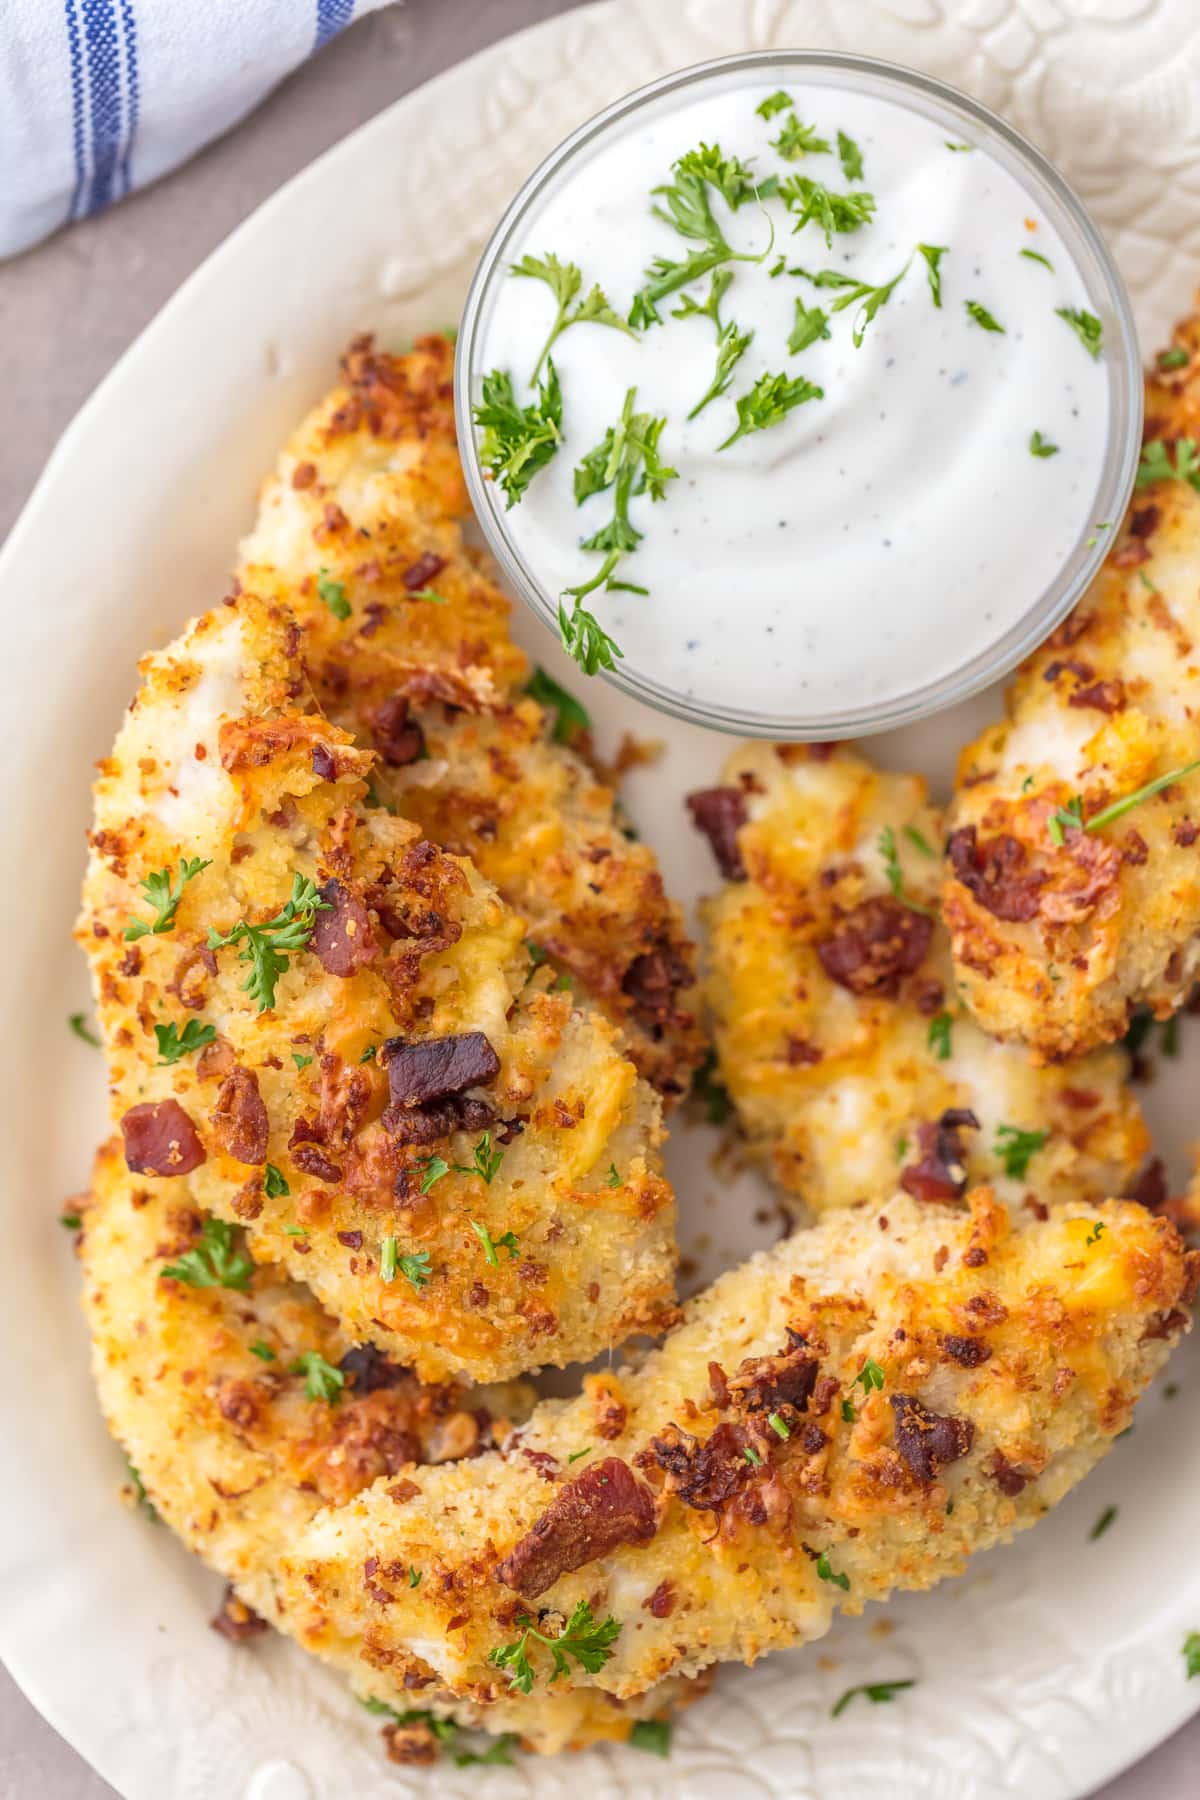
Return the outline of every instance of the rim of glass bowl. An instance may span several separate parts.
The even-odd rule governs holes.
[[[1109,379],[1109,434],[1093,512],[1116,528],[1132,491],[1141,448],[1143,371],[1128,297],[1112,256],[1080,200],[1050,161],[998,115],[945,82],[898,64],[867,56],[826,51],[770,50],[712,59],[660,78],[620,99],[579,127],[535,168],[506,210],[484,249],[466,298],[457,341],[455,380],[456,423],[470,498],[490,548],[513,589],[558,638],[558,596],[549,594],[512,540],[495,484],[482,475],[472,414],[482,375],[475,352],[494,284],[505,278],[509,244],[562,168],[617,124],[665,97],[737,70],[771,77],[783,67],[843,78],[828,84],[900,98],[943,123],[962,122],[1017,177],[1066,242],[1104,326],[1102,359]],[[914,721],[965,699],[1006,675],[1060,623],[1094,577],[1111,542],[1111,532],[1084,528],[1055,580],[1007,633],[954,671],[903,696],[820,716],[765,714],[682,695],[621,663],[603,675],[623,691],[654,708],[698,725],[734,734],[798,740],[818,740],[870,734]]]

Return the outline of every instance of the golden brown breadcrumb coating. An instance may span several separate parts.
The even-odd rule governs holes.
[[[82,1213],[83,1302],[92,1336],[93,1370],[106,1423],[126,1453],[156,1513],[192,1550],[230,1582],[236,1599],[227,1609],[245,1636],[254,1629],[254,1615],[286,1632],[290,1626],[277,1575],[280,1552],[323,1505],[340,1505],[377,1480],[384,1494],[403,1495],[423,1465],[473,1457],[528,1414],[534,1397],[525,1384],[469,1389],[452,1384],[425,1386],[370,1348],[356,1347],[302,1287],[274,1268],[253,1266],[234,1232],[228,1274],[237,1285],[195,1286],[164,1272],[186,1267],[204,1240],[188,1179],[153,1180],[129,1174],[116,1139],[100,1151]],[[631,1721],[682,1696],[688,1684],[677,1681],[639,1707],[614,1707],[606,1695],[543,1696],[510,1710],[508,1728],[571,1743],[627,1736]],[[474,1708],[429,1687],[408,1692],[397,1708],[447,1714],[468,1726],[478,1722]]]
[[[307,659],[319,699],[331,718],[380,752],[375,791],[445,848],[467,856],[527,920],[531,940],[628,1032],[633,1060],[669,1102],[686,1090],[703,1048],[691,997],[695,958],[677,905],[666,896],[655,855],[621,828],[612,793],[584,758],[554,738],[555,715],[523,691],[530,667],[508,635],[509,606],[480,554],[466,547],[458,520],[468,509],[453,433],[452,349],[444,337],[430,336],[405,356],[388,356],[361,339],[343,361],[344,380],[298,428],[263,490],[257,524],[242,548],[242,585],[287,601],[304,627]]]
[[[1169,474],[1139,485],[1126,518],[1113,526],[1113,547],[1098,578],[1068,619],[1023,666],[1009,692],[1006,720],[988,729],[960,756],[943,905],[952,936],[959,992],[987,1031],[1028,1042],[1044,1058],[1072,1057],[1123,1035],[1135,1006],[1147,1005],[1164,1018],[1188,996],[1200,972],[1200,770],[1152,794],[1108,823],[1100,815],[1197,757],[1200,672],[1195,645],[1200,626],[1200,494],[1193,483]],[[1187,470],[1200,424],[1200,317],[1178,326],[1173,347],[1146,382],[1146,472],[1172,469],[1180,450]]]
[[[532,968],[522,922],[470,865],[428,843],[413,824],[363,803],[374,760],[321,714],[305,684],[296,625],[282,608],[245,595],[195,622],[171,647],[142,664],[142,685],[96,787],[96,820],[79,935],[89,954],[108,1059],[113,1112],[134,1171],[189,1177],[193,1204],[246,1228],[255,1260],[277,1262],[309,1287],[355,1341],[371,1341],[427,1378],[500,1379],[538,1364],[586,1358],[670,1316],[674,1261],[672,1195],[658,1168],[658,1100],[625,1055],[614,1026]],[[179,897],[164,913],[142,887],[156,873]],[[274,941],[283,960],[264,993],[262,961]]]
[[[725,1276],[687,1306],[683,1323],[637,1365],[588,1377],[580,1399],[543,1403],[498,1453],[417,1474],[414,1493],[398,1504],[378,1486],[317,1515],[283,1554],[284,1593],[292,1628],[309,1648],[348,1670],[383,1699],[426,1676],[502,1718],[523,1641],[533,1694],[598,1689],[625,1699],[664,1679],[821,1636],[838,1606],[852,1613],[898,1589],[923,1589],[962,1569],[969,1556],[1034,1523],[1086,1474],[1130,1419],[1137,1398],[1183,1329],[1198,1270],[1171,1226],[1135,1203],[1064,1204],[1020,1230],[985,1188],[962,1209],[926,1205],[902,1194],[882,1205],[838,1211]],[[552,1649],[584,1601],[610,1640],[586,1668],[563,1647],[566,1674],[550,1688]],[[405,1579],[412,1565],[427,1572],[416,1590]]]
[[[1095,1200],[1130,1191],[1150,1144],[1121,1051],[1106,1049],[1073,1066],[1035,1067],[1023,1047],[1002,1045],[984,1034],[955,996],[947,932],[936,918],[943,826],[920,778],[881,772],[852,750],[756,743],[738,747],[726,763],[721,786],[693,797],[693,811],[711,836],[730,879],[704,906],[707,966],[704,993],[713,1025],[719,1071],[753,1150],[786,1192],[816,1210],[887,1192],[896,1179],[918,1198],[952,1199],[970,1184],[989,1182],[1004,1202],[1019,1210],[1029,1192],[1048,1200]]]

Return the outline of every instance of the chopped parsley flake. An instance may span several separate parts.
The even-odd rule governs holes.
[[[768,121],[778,113],[791,107],[793,103],[791,96],[785,91],[780,89],[762,101],[756,109],[756,115]]]
[[[424,1166],[425,1172],[421,1185],[421,1194],[428,1194],[435,1183],[450,1173],[450,1164],[442,1157],[434,1155],[417,1159],[417,1166]]]
[[[158,1522],[159,1515],[148,1494],[138,1470],[132,1462],[127,1459],[126,1468],[129,1482],[134,1494],[136,1504],[152,1522]]]
[[[616,660],[623,660],[623,653],[613,638],[605,632],[591,612],[584,608],[580,599],[576,597],[572,613],[568,616],[562,599],[559,604],[558,619],[561,641],[565,650],[573,657],[585,674],[593,676],[601,669],[614,670]],[[618,585],[609,581],[609,587]]]
[[[727,262],[763,262],[773,249],[773,226],[766,250],[756,254],[734,252],[713,216],[706,191],[711,184],[733,208],[755,193],[761,193],[764,184],[755,184],[747,167],[735,158],[724,158],[718,146],[701,145],[699,150],[687,153],[673,165],[673,180],[652,190],[666,205],[653,207],[654,214],[698,247],[679,260],[655,256],[645,272],[643,285],[634,296],[628,323],[642,331],[662,321],[656,303]]]
[[[783,123],[778,137],[771,140],[771,147],[787,161],[796,161],[808,154],[826,154],[831,152],[832,146],[828,140],[818,135],[815,127],[802,123],[794,110]]]
[[[311,1065],[313,1061],[313,1056],[292,1052],[292,1059],[298,1072]]]
[[[1182,480],[1200,492],[1200,455],[1195,437],[1181,436],[1173,441],[1174,457],[1173,461],[1166,441],[1154,439],[1143,447],[1135,484],[1140,488],[1161,480]]]
[[[940,309],[942,305],[940,263],[942,256],[948,253],[948,247],[919,243],[916,248],[927,265],[927,278],[934,306]]]
[[[801,297],[797,296],[795,302],[795,316],[787,347],[790,353],[797,354],[818,341],[831,338],[827,314],[820,306],[806,307]]]
[[[822,230],[827,248],[832,248],[834,234],[854,233],[873,218],[876,208],[874,196],[865,190],[853,190],[839,193],[807,176],[795,175],[780,183],[779,196],[795,217],[794,232],[799,232],[810,222],[816,222]]]
[[[754,432],[770,428],[780,423],[790,411],[811,400],[822,398],[824,390],[801,376],[790,380],[785,374],[766,374],[761,376],[748,393],[739,397],[736,403],[738,423],[734,431],[717,448],[724,451],[742,438]]]
[[[569,1455],[567,1459],[568,1465],[572,1464],[581,1459],[590,1453],[592,1446],[587,1446],[582,1449]]]
[[[156,1024],[154,1028],[158,1051],[158,1066],[169,1066],[177,1063],[186,1055],[194,1053],[215,1040],[216,1032],[212,1025],[201,1025],[197,1019],[188,1019],[181,1033],[174,1022],[166,1025]]]
[[[1042,265],[1053,273],[1053,265],[1050,260],[1040,253],[1028,248],[1022,248],[1019,253],[1022,257]]]
[[[665,1758],[669,1757],[671,1745],[672,1727],[670,1722],[663,1720],[637,1720],[632,1725],[628,1741],[630,1746],[643,1752]]]
[[[605,1185],[610,1188],[616,1188],[622,1186],[622,1179],[615,1163],[610,1163]]]
[[[667,419],[634,411],[636,387],[627,390],[618,422],[607,430],[601,442],[585,455],[574,471],[574,494],[578,505],[600,492],[612,490],[612,517],[603,527],[581,542],[581,548],[602,554],[605,560],[593,578],[565,590],[563,595],[575,597],[577,617],[582,598],[601,586],[612,585],[613,572],[623,556],[635,551],[643,535],[631,522],[628,511],[631,498],[648,492],[652,503],[664,499],[668,482],[677,478],[677,470],[661,461],[657,444]],[[596,672],[581,663],[587,673]],[[563,616],[560,602],[560,630]]]
[[[745,1446],[743,1450],[743,1454],[745,1458],[752,1466],[759,1467],[763,1466],[764,1459],[758,1451],[752,1446]]]
[[[1090,1246],[1098,1242],[1100,1238],[1106,1229],[1106,1225],[1104,1221],[1100,1220],[1095,1223],[1085,1240],[1085,1245]]]
[[[863,1695],[873,1704],[890,1703],[899,1692],[913,1687],[916,1683],[912,1678],[880,1682],[860,1684],[847,1690],[831,1708],[831,1717],[838,1718],[856,1696]],[[950,146],[949,148],[968,149],[972,146]]]
[[[314,882],[296,872],[294,876],[291,896],[276,916],[260,926],[241,921],[224,935],[210,928],[207,943],[209,949],[223,948],[236,943],[240,944],[239,960],[250,964],[250,973],[242,987],[257,1003],[260,1012],[274,1007],[277,981],[288,970],[290,955],[305,948],[311,938],[318,911],[332,909],[320,897]]]
[[[512,1230],[505,1232],[497,1241],[493,1239],[487,1226],[474,1219],[469,1219],[468,1223],[482,1245],[487,1263],[492,1266],[498,1266],[499,1262],[497,1251],[503,1247],[508,1253],[510,1260],[515,1260],[519,1255],[519,1242]]]
[[[1200,1632],[1191,1632],[1185,1638],[1182,1652],[1185,1660],[1186,1672],[1189,1679],[1200,1675]]]
[[[498,369],[483,377],[480,402],[473,408],[473,419],[482,432],[478,455],[484,468],[505,494],[507,509],[523,499],[531,480],[555,455],[562,440],[562,393],[553,359],[548,359],[544,379],[538,384],[537,399],[522,407],[515,401],[511,375]]]
[[[788,271],[806,279],[819,288],[842,290],[836,300],[831,303],[831,311],[838,314],[853,305],[859,306],[852,325],[852,340],[856,348],[861,347],[866,329],[889,299],[911,267],[912,255],[894,278],[878,286],[859,281],[839,270],[827,269],[812,273],[800,267]]]
[[[612,1656],[611,1646],[622,1629],[618,1620],[610,1615],[597,1624],[587,1600],[581,1600],[574,1608],[562,1633],[555,1638],[543,1634],[526,1615],[519,1615],[515,1623],[524,1630],[520,1638],[490,1651],[487,1661],[505,1671],[513,1688],[526,1696],[532,1691],[535,1676],[529,1657],[530,1644],[540,1644],[550,1651],[554,1667],[549,1683],[569,1674],[572,1657],[586,1673],[597,1673]]]
[[[822,1552],[817,1560],[816,1565],[817,1574],[820,1579],[837,1586],[844,1591],[849,1591],[850,1587],[849,1577],[843,1573],[836,1572],[832,1569],[827,1554]]]
[[[152,872],[140,886],[146,902],[156,909],[156,915],[152,922],[135,919],[130,921],[123,934],[125,941],[134,941],[147,934],[157,935],[169,932],[174,926],[176,914],[184,888],[210,865],[209,859],[181,859],[177,878],[172,881],[170,868],[165,868]]]
[[[877,837],[877,848],[883,863],[885,878],[894,897],[911,910],[929,917],[935,917],[933,909],[923,905],[905,894],[895,833],[891,826],[884,826]]]
[[[1101,355],[1103,328],[1100,319],[1088,311],[1082,309],[1056,308],[1056,315],[1065,321],[1076,334],[1084,348],[1095,360]]]
[[[1050,1135],[1048,1130],[1028,1130],[1002,1123],[997,1126],[996,1138],[991,1152],[1001,1161],[1005,1175],[1018,1180],[1025,1177],[1031,1157],[1044,1146]]]
[[[1089,1533],[1089,1541],[1096,1541],[1110,1528],[1118,1516],[1118,1506],[1112,1505],[1104,1510]]]
[[[270,1362],[276,1360],[276,1353],[261,1339],[249,1346],[249,1352],[264,1362]]]
[[[731,319],[719,329],[715,370],[711,384],[686,417],[693,419],[714,399],[724,394],[732,382],[734,370],[753,339],[753,331],[744,331]]]
[[[70,1014],[68,1020],[69,1029],[82,1041],[92,1047],[101,1048],[101,1040],[89,1027],[86,1022],[86,1015],[82,1012]]]
[[[868,1357],[851,1384],[861,1386],[865,1395],[870,1393],[873,1389],[881,1391],[885,1384],[884,1369],[872,1358]]]
[[[352,609],[347,597],[344,585],[331,579],[323,566],[317,576],[317,590],[319,598],[333,616],[343,622],[350,617]]]
[[[563,332],[577,323],[594,322],[634,335],[632,328],[610,305],[602,289],[594,284],[582,299],[577,299],[583,284],[582,273],[575,263],[561,263],[554,254],[541,257],[527,255],[510,267],[510,274],[515,277],[540,280],[548,286],[556,301],[556,315],[551,329],[531,374],[531,384],[536,383],[555,343]]]
[[[768,1417],[768,1424],[782,1440],[789,1440],[791,1433],[791,1428],[778,1412],[772,1412]]]
[[[1147,799],[1180,781],[1200,767],[1200,758],[1152,780],[1130,794],[1114,802],[1085,821],[1082,816],[1082,801],[1077,797],[1069,801],[1048,820],[1048,832],[1055,846],[1063,845],[1065,829],[1077,829],[1091,832],[1101,829],[1117,820]]]
[[[235,1229],[223,1220],[208,1217],[203,1224],[199,1243],[162,1268],[160,1275],[197,1288],[222,1287],[241,1292],[248,1291],[254,1271],[254,1262],[239,1248]]]
[[[837,133],[837,150],[844,174],[848,181],[859,181],[863,175],[863,160],[861,151],[857,143],[840,129]]]
[[[429,1252],[422,1251],[399,1256],[399,1271],[418,1293],[428,1282],[431,1274],[431,1258]]]
[[[1165,372],[1186,366],[1191,361],[1189,352],[1184,346],[1174,346],[1166,350],[1159,352],[1156,361],[1158,369]]]
[[[553,742],[570,745],[581,733],[590,732],[592,722],[589,714],[582,704],[556,681],[539,665],[534,669],[526,688],[529,696],[554,714]]]
[[[267,1162],[264,1167],[264,1192],[268,1198],[286,1197],[290,1196],[290,1186],[280,1169],[274,1164]]]
[[[732,1104],[727,1090],[717,1077],[717,1054],[710,1049],[693,1076],[691,1093],[703,1106],[709,1123],[719,1126],[728,1120],[732,1111]]]
[[[1053,456],[1059,453],[1059,447],[1043,438],[1039,430],[1035,429],[1032,433],[1029,444],[1030,453],[1035,457],[1045,459]]]
[[[968,316],[986,331],[993,333],[1004,334],[1006,330],[980,302],[973,300],[969,300],[964,303]]]
[[[327,1361],[318,1351],[303,1351],[288,1367],[288,1373],[305,1375],[305,1396],[312,1401],[321,1401],[333,1406],[339,1402],[345,1383],[345,1376],[341,1370]]]
[[[949,1060],[952,1053],[952,1037],[953,1019],[949,1012],[941,1011],[930,1020],[927,1040],[930,1051],[941,1061]]]
[[[397,1240],[394,1235],[387,1235],[382,1239],[380,1255],[380,1279],[389,1285],[395,1278],[398,1264],[398,1251]]]
[[[73,1212],[63,1212],[59,1217],[58,1223],[64,1228],[71,1231],[77,1231],[81,1229],[83,1221],[81,1214]]]

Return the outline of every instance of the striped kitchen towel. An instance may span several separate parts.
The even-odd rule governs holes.
[[[375,10],[390,0],[0,0],[0,258],[21,250],[65,223],[87,217],[174,167],[246,114],[292,69],[338,34],[353,18]]]

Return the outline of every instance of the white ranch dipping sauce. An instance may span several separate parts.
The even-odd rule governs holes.
[[[568,163],[506,247],[506,263],[549,253],[580,266],[583,294],[595,282],[624,319],[654,257],[679,261],[700,247],[653,213],[652,187],[671,181],[673,163],[703,142],[752,165],[754,178],[806,176],[835,192],[873,195],[875,215],[858,229],[835,232],[828,248],[819,221],[793,232],[797,214],[776,197],[731,208],[711,185],[704,189],[714,218],[734,251],[757,255],[775,238],[764,262],[734,261],[719,318],[754,334],[725,392],[690,422],[687,415],[713,381],[717,344],[713,318],[672,316],[684,297],[705,303],[709,274],[657,302],[662,322],[632,335],[588,321],[567,328],[551,349],[562,390],[562,447],[502,519],[521,556],[549,596],[594,577],[604,557],[579,546],[613,516],[612,489],[575,503],[573,470],[618,419],[627,389],[636,387],[636,411],[666,418],[657,451],[678,473],[659,502],[634,494],[628,516],[644,537],[613,573],[649,593],[595,590],[583,600],[635,670],[700,705],[811,719],[891,701],[954,671],[1019,622],[1058,575],[1081,537],[1103,525],[1093,513],[1110,427],[1105,367],[1059,310],[1095,307],[1064,243],[1017,180],[983,147],[950,149],[946,125],[886,99],[781,74],[792,104],[763,119],[755,111],[779,86],[748,70],[742,86],[677,95],[673,105],[620,122]],[[535,399],[529,380],[555,316],[555,295],[541,280],[498,275],[473,356],[474,369],[510,371],[518,405]],[[824,393],[722,450],[738,421],[736,403],[764,374],[807,378]],[[869,322],[857,303],[832,311],[848,289],[818,286],[791,270],[828,271],[879,286],[908,266],[907,273]],[[832,148],[788,161],[772,145],[792,114]],[[789,354],[798,301],[826,312],[829,336]],[[863,173],[849,180],[838,154],[839,131],[859,147]],[[941,246],[939,308],[919,245]]]

